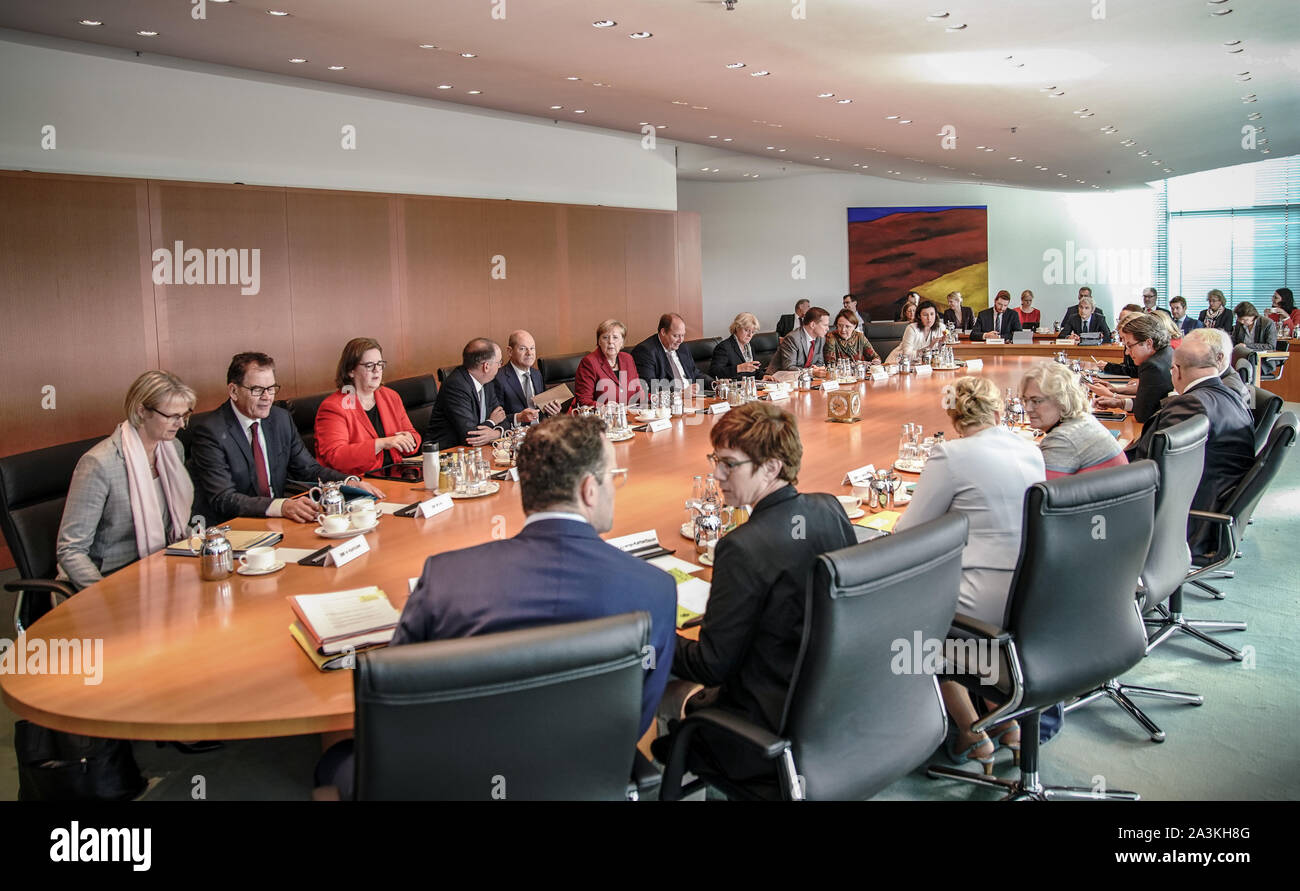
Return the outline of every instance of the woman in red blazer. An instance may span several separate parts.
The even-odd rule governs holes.
[[[597,328],[597,348],[582,358],[575,372],[575,387],[576,405],[598,405],[612,402],[637,405],[646,401],[646,390],[639,376],[631,354],[621,351],[626,333],[626,326],[614,319],[607,319]]]
[[[336,371],[336,384],[340,389],[325,399],[318,411],[315,424],[317,458],[322,464],[344,473],[360,474],[400,462],[403,456],[417,453],[422,438],[414,428],[397,393],[381,385],[385,365],[379,343],[372,338],[355,338],[345,345]]]

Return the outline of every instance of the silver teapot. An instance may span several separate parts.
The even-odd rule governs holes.
[[[870,492],[867,499],[867,507],[872,512],[878,512],[890,509],[894,506],[894,493],[897,487],[897,476],[892,470],[888,469],[875,470],[870,482]]]
[[[692,517],[693,537],[697,554],[704,554],[710,550],[710,544],[716,545],[723,531],[731,526],[734,509],[711,499],[691,500],[687,505]]]
[[[900,375],[912,373],[912,360],[910,356],[902,355],[899,359],[899,373]]]
[[[360,482],[359,477],[355,476],[350,476],[341,481],[322,482],[318,480],[318,486],[310,488],[308,495],[319,507],[321,516],[342,515],[347,514],[347,499],[342,490],[342,486]]]
[[[233,549],[225,535],[231,530],[229,525],[208,527],[205,532],[202,520],[195,524],[190,542],[190,550],[199,557],[201,578],[206,581],[213,581],[227,578],[234,570]],[[202,543],[196,548],[194,539],[199,539]]]

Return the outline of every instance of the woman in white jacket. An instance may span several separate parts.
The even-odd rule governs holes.
[[[918,307],[916,321],[905,329],[901,342],[887,357],[886,364],[896,364],[904,355],[915,362],[925,350],[934,348],[944,342],[946,332],[940,320],[937,306],[931,301],[922,301]]]

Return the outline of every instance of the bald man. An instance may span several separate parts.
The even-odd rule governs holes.
[[[534,397],[545,390],[542,375],[536,366],[537,352],[534,338],[528,331],[520,329],[511,333],[507,341],[506,361],[497,373],[496,380],[501,396],[502,406],[507,414],[530,418],[524,423],[536,423],[537,416],[523,414],[532,408],[553,416],[561,409],[557,401],[538,406]]]
[[[1253,419],[1238,395],[1226,387],[1220,377],[1215,345],[1206,338],[1189,335],[1174,352],[1171,379],[1177,394],[1169,397],[1145,425],[1142,436],[1127,452],[1130,461],[1149,457],[1154,434],[1199,414],[1207,417],[1210,423],[1203,471],[1191,507],[1196,510],[1219,511],[1255,461]],[[1194,555],[1204,554],[1213,546],[1212,530],[1208,523],[1189,523],[1189,541]]]

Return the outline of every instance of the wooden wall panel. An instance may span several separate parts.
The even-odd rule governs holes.
[[[573,346],[567,352],[596,348],[595,330],[601,321],[613,317],[627,324],[628,305],[626,293],[624,214],[614,209],[569,207],[564,210],[567,239],[568,317],[561,329]],[[629,324],[628,338],[632,337],[633,330]]]
[[[401,199],[357,193],[292,190],[287,195],[287,216],[295,388],[297,393],[318,393],[334,390],[334,370],[346,341],[359,336],[373,337],[391,351],[401,351],[402,328],[397,303],[397,276],[391,249],[390,204]]]
[[[298,390],[294,373],[294,346],[284,189],[189,183],[151,182],[150,187],[152,250],[166,249],[175,254],[175,242],[182,242],[185,251],[241,249],[259,251],[257,293],[243,295],[240,283],[154,284],[159,320],[160,359],[162,366],[178,375],[197,392],[199,410],[213,409],[227,398],[225,375],[231,356],[242,351],[260,351],[271,355],[277,362],[277,379],[290,395]]]
[[[420,373],[433,373],[438,366],[457,364],[465,342],[490,330],[488,295],[489,270],[484,202],[426,198],[403,198],[406,342],[409,359],[406,371],[399,375],[387,374],[388,379]]]
[[[681,212],[675,215],[676,237],[676,260],[679,312],[687,322],[689,332],[700,332],[692,336],[718,336],[727,334],[727,329],[705,332],[703,327],[702,266],[701,237],[701,218],[699,213]]]
[[[579,349],[568,325],[568,295],[561,286],[562,260],[560,238],[563,207],[538,203],[490,202],[485,207],[487,241],[481,267],[487,283],[490,314],[487,330],[476,332],[504,344],[511,330],[527,329],[535,339],[539,354],[571,352]],[[492,257],[504,257],[505,278],[491,278]]]
[[[669,312],[681,312],[677,295],[676,238],[673,213],[645,213],[626,214],[624,230],[626,242],[626,289],[628,305],[628,318],[624,320],[629,329],[628,340],[634,345],[655,332],[660,315]],[[693,339],[701,336],[699,319],[693,320],[684,314],[687,324],[687,338]]]
[[[0,351],[5,369],[5,384],[0,402],[0,427],[5,455],[96,435],[107,435],[123,418],[122,400],[131,381],[157,363],[157,336],[154,314],[142,298],[147,283],[140,260],[147,246],[141,224],[148,212],[145,182],[84,177],[37,177],[16,175],[0,177]]]

